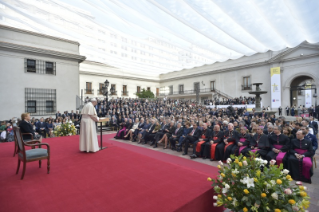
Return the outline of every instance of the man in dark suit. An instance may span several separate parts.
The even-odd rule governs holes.
[[[46,130],[46,124],[43,120],[43,119],[42,117],[38,123],[37,122],[36,128],[37,132],[43,137],[46,138],[46,133],[45,128]]]
[[[145,130],[145,132],[144,136],[143,136],[144,143],[145,145],[147,143],[146,139],[145,140],[144,138],[145,138],[147,138],[150,133],[152,133],[153,129],[154,131],[155,125],[155,120],[153,119],[151,119],[151,123],[149,128]]]
[[[169,140],[170,140],[171,145],[171,149],[174,150],[176,150],[176,145],[175,147],[176,141],[178,141],[180,137],[181,137],[183,132],[183,128],[181,126],[181,122],[179,122],[178,124],[177,122],[177,126],[176,129]]]
[[[289,116],[289,110],[290,108],[288,106],[285,108],[286,112],[286,116]]]
[[[317,135],[318,131],[318,123],[315,121],[314,120],[313,116],[310,116],[310,120],[309,125],[312,126],[312,127],[314,131],[314,135]]]
[[[302,126],[304,127],[299,128],[306,133],[305,137],[304,138],[310,141],[311,141],[314,152],[313,150],[314,155],[315,153],[315,152],[318,147],[318,140],[316,136],[310,133],[309,132],[309,127],[306,127]]]
[[[194,123],[193,126],[193,128],[191,132],[186,136],[184,140],[185,144],[185,149],[183,155],[187,155],[188,153],[189,144],[191,143],[191,144],[198,140],[201,134],[201,130],[198,128],[196,123]]]
[[[33,139],[37,139],[41,141],[42,139],[40,135],[38,135],[38,133],[34,131],[32,125],[30,124],[30,120],[31,118],[29,113],[23,113],[21,116],[21,120],[22,120],[19,125],[21,133],[31,133],[33,137]],[[31,140],[31,136],[29,135],[23,135],[23,138],[24,142],[30,140]]]
[[[58,110],[56,114],[56,119],[59,117],[61,117],[61,114]]]
[[[73,110],[70,111],[72,112],[68,114],[70,118],[74,117],[74,119],[76,114],[73,112]]]

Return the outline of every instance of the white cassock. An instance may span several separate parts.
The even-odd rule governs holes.
[[[85,104],[81,112],[82,115],[80,129],[80,151],[93,152],[99,151],[99,147],[97,138],[96,127],[96,123],[99,119],[97,116],[96,110],[92,103],[88,102],[89,103]]]

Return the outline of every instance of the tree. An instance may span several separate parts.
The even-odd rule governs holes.
[[[142,92],[138,93],[135,94],[140,98],[154,98],[155,94],[154,96],[154,93],[149,90],[142,89]]]

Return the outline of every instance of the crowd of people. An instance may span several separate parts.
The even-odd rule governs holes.
[[[312,106],[308,108],[305,107],[305,105],[301,105],[298,107],[295,105],[294,105],[291,107],[287,106],[285,109],[285,115],[288,116],[305,116],[305,114],[308,114],[308,116],[312,116],[318,119],[319,119],[319,113],[316,111],[319,111],[319,106],[318,104],[315,108],[312,104]],[[282,109],[281,106],[278,110],[280,115],[282,114]]]
[[[208,100],[210,99],[204,100],[204,104],[207,105],[248,105],[246,104],[250,105],[255,104],[255,97],[249,97],[243,96],[245,97],[239,96],[241,97],[231,99],[227,98],[216,98],[213,100]]]
[[[223,109],[211,108],[189,101],[178,101],[170,99],[150,101],[136,99],[118,100],[110,100],[110,111],[106,114],[111,117],[111,124],[119,127],[115,137],[117,139],[125,139],[142,144],[149,144],[155,148],[162,144],[164,149],[170,148],[172,150],[182,152],[183,155],[189,155],[192,160],[199,157],[204,159],[219,160],[225,161],[229,158],[231,154],[250,156],[250,152],[256,152],[265,160],[277,160],[277,163],[283,163],[284,167],[289,170],[293,179],[307,182],[311,182],[312,168],[311,170],[312,159],[318,147],[317,135],[318,131],[318,124],[312,117],[306,118],[298,117],[294,122],[287,122],[284,117],[269,116],[265,111],[259,112],[242,110],[230,107]],[[193,147],[190,155],[189,152],[189,147]],[[101,100],[100,105],[105,104]]]

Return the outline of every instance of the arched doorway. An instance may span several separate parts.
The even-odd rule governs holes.
[[[297,107],[301,105],[301,106],[305,106],[306,104],[306,96],[309,95],[309,91],[311,91],[311,105],[315,105],[315,100],[314,96],[316,96],[317,92],[315,81],[312,77],[306,76],[299,76],[292,80],[292,81],[290,85],[290,104],[291,106],[295,106]]]

